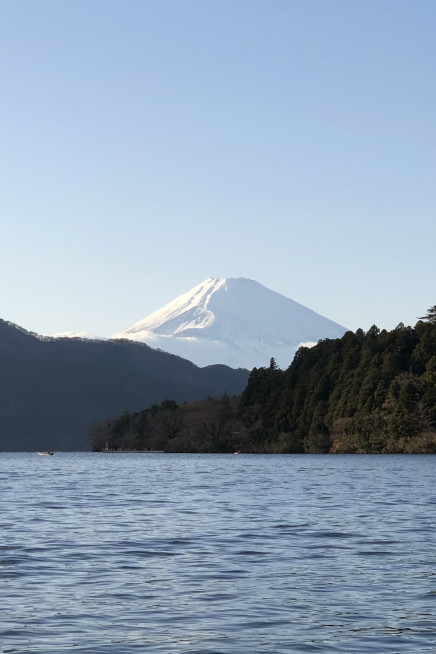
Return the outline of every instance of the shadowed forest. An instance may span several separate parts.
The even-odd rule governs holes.
[[[133,414],[125,412],[121,417],[103,422],[94,429],[93,450],[102,450],[106,444],[115,449],[158,449],[170,452],[322,453],[436,453],[436,305],[413,328],[400,324],[393,331],[379,330],[375,325],[368,331],[347,332],[342,338],[321,340],[314,348],[300,348],[288,370],[280,370],[272,358],[269,366],[251,370],[247,385],[241,396],[223,396],[180,406],[170,399]]]

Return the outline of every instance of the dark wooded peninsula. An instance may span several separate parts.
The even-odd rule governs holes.
[[[321,340],[314,348],[300,348],[288,370],[279,370],[273,358],[269,367],[254,368],[241,395],[224,395],[189,404],[178,405],[174,400],[166,400],[139,412],[125,413],[116,419],[107,420],[95,429],[93,444],[95,450],[103,449],[107,443],[113,449],[157,449],[169,452],[322,453],[436,453],[436,305],[412,328],[401,324],[393,331],[379,330],[375,325],[368,331],[347,332],[342,338]]]

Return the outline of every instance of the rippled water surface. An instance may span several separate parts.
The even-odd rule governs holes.
[[[55,453],[54,457],[0,453],[1,512],[0,567],[0,652],[68,652],[111,653],[150,652],[211,654],[304,652],[361,653],[436,653],[435,456],[318,456],[204,455]]]

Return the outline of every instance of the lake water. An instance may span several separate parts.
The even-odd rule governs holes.
[[[214,654],[315,652],[357,654],[436,653],[436,525],[435,456],[204,455],[57,453],[52,457],[39,457],[36,453],[0,454],[1,509],[0,572],[0,652],[77,652],[122,654],[137,652]]]

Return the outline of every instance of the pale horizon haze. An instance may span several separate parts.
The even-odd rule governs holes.
[[[207,278],[248,277],[350,329],[393,328],[400,322],[412,325],[436,302],[436,164],[436,3],[432,0],[63,0],[2,0],[0,7],[0,214],[1,318],[41,334],[75,332],[104,337],[123,330]]]

